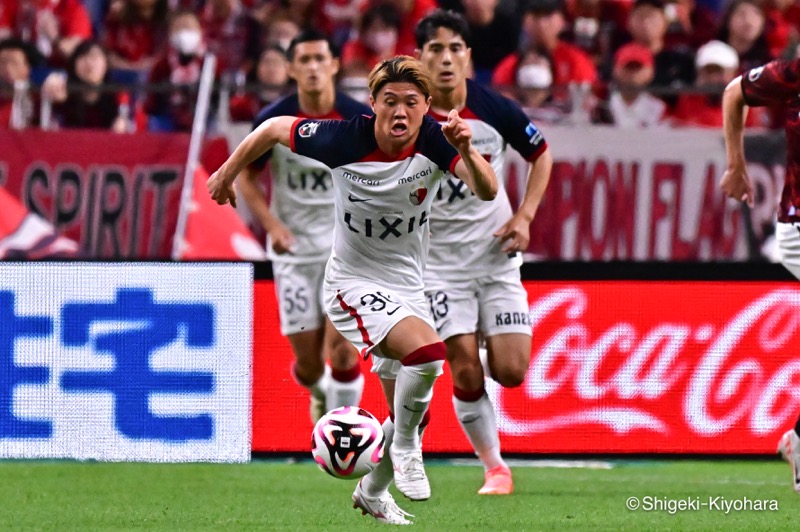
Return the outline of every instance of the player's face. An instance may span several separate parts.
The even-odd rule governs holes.
[[[434,36],[424,44],[422,50],[418,51],[420,61],[432,79],[436,90],[451,90],[464,82],[468,74],[471,52],[462,37],[448,28],[439,27]]]
[[[299,43],[295,46],[293,59],[289,64],[289,75],[296,81],[299,92],[313,94],[332,89],[334,85],[334,77],[339,69],[339,62],[332,54],[327,42],[323,41],[311,41]]]
[[[376,135],[388,140],[391,144],[404,147],[415,141],[424,116],[428,111],[430,103],[430,98],[427,99],[415,84],[404,82],[395,82],[384,85],[375,97],[369,99],[376,117]]]

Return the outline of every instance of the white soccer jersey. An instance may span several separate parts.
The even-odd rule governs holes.
[[[274,215],[292,231],[295,239],[295,253],[280,255],[274,252],[268,238],[266,248],[271,261],[289,263],[309,263],[327,260],[331,250],[334,224],[334,204],[333,185],[330,170],[326,165],[314,159],[296,154],[281,144],[274,148],[251,165],[260,170],[269,159],[271,166],[272,190],[270,208]],[[253,130],[269,118],[277,116],[291,116],[306,117],[299,108],[298,96],[294,94],[277,101],[260,112],[254,121]],[[369,107],[342,94],[337,96],[333,112],[317,119],[348,119],[364,113],[371,114]]]
[[[439,124],[429,117],[425,117],[416,145],[406,153],[391,159],[378,149],[374,136],[375,117],[359,116],[349,121],[301,119],[294,123],[292,137],[292,152],[316,158],[332,169],[335,198],[335,224],[333,249],[326,271],[326,282],[335,287],[338,280],[367,279],[400,290],[423,290],[422,277],[428,251],[431,203],[445,172],[453,169],[459,157],[457,151],[446,141]]]
[[[446,176],[434,201],[431,217],[431,249],[425,276],[426,280],[457,280],[489,275],[520,267],[522,260],[521,253],[504,254],[499,239],[492,234],[512,217],[513,211],[503,183],[506,145],[511,144],[526,160],[533,161],[547,148],[544,137],[516,104],[468,79],[466,107],[458,113],[470,124],[472,132],[472,144],[491,164],[499,181],[498,194],[493,201],[482,201],[469,191],[464,182],[450,174]],[[447,118],[432,112],[432,116],[443,123]]]

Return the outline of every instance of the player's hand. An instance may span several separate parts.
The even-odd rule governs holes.
[[[746,202],[751,208],[754,204],[754,191],[753,186],[744,166],[728,167],[720,181],[720,187],[726,195],[734,199]]]
[[[530,221],[517,212],[512,218],[496,231],[492,235],[500,239],[503,253],[510,253],[527,250],[530,239]]]
[[[448,142],[452,145],[460,152],[465,152],[469,150],[471,146],[471,139],[472,135],[471,130],[468,124],[464,119],[460,117],[457,111],[454,109],[449,112],[447,123],[442,125],[442,131]]]
[[[293,254],[295,245],[294,237],[291,231],[284,225],[280,223],[276,223],[274,227],[269,230],[268,233],[272,248],[278,255],[287,254]]]
[[[229,203],[235,208],[237,206],[236,201],[236,192],[232,182],[227,182],[219,170],[211,175],[207,181],[207,188],[213,200],[222,205]]]

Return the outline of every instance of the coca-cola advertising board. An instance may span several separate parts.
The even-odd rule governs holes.
[[[530,367],[524,385],[509,391],[487,380],[487,390],[495,406],[503,451],[515,453],[773,453],[780,435],[793,425],[800,408],[800,284],[792,281],[715,281],[603,280],[595,281],[524,281],[529,296],[533,333]],[[254,319],[253,451],[307,452],[311,427],[306,393],[289,376],[292,355],[286,340],[280,337],[273,281],[255,282]],[[451,401],[452,382],[446,370],[436,384],[432,407],[432,422],[424,437],[424,449],[429,452],[471,452],[454,415]],[[380,417],[387,415],[376,376],[368,374],[363,406]],[[371,362],[365,361],[361,368],[368,373]]]

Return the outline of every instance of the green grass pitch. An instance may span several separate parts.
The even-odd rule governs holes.
[[[486,497],[475,494],[482,480],[482,469],[430,460],[427,466],[434,496],[428,502],[412,503],[393,491],[400,506],[417,516],[412,530],[450,531],[591,530],[635,531],[656,530],[796,530],[800,496],[792,492],[789,466],[778,461],[612,461],[612,469],[581,469],[514,467],[516,494],[508,497]],[[350,497],[355,482],[329,478],[310,462],[290,463],[259,460],[243,465],[92,463],[48,461],[0,461],[0,530],[51,530],[55,531],[140,530],[188,531],[267,530],[356,530],[387,529],[352,508]],[[777,501],[778,510],[755,511],[747,507],[725,513],[724,503],[735,505],[764,499]],[[636,496],[642,504],[661,500],[662,511],[627,510],[626,502]],[[696,501],[697,509],[669,512],[670,500]]]

